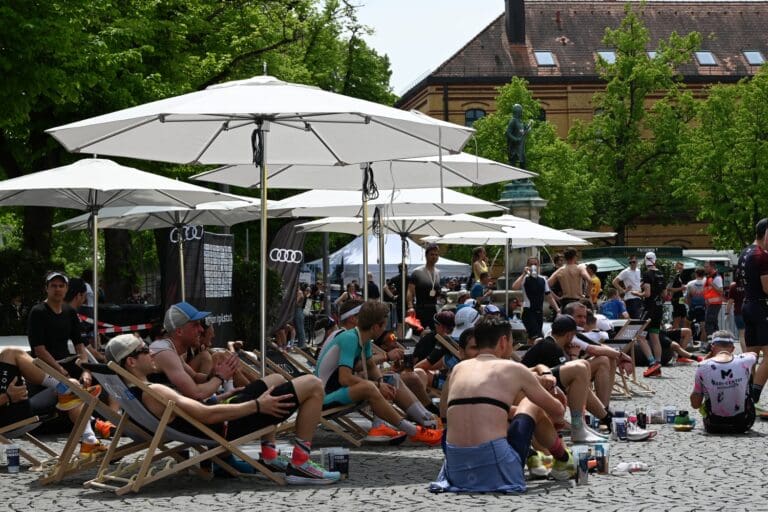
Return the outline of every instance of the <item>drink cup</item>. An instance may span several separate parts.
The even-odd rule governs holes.
[[[677,414],[677,409],[673,406],[664,406],[664,416],[666,424],[674,424],[675,418]]]
[[[626,418],[614,418],[614,421],[616,436],[619,440],[627,440],[627,423]]]
[[[20,469],[20,451],[19,446],[14,444],[10,444],[6,446],[5,450],[7,462],[7,469],[8,473],[18,473]]]
[[[332,448],[327,448],[323,450],[323,458],[325,462],[325,465],[328,471],[338,471],[343,479],[347,479],[349,476],[349,464],[350,458],[348,449],[340,447],[334,447]]]

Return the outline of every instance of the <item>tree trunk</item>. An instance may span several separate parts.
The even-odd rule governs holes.
[[[107,301],[120,304],[131,294],[131,286],[137,282],[136,271],[131,260],[132,246],[132,240],[130,232],[126,230],[102,230],[105,241],[105,254],[104,289]]]
[[[52,233],[53,213],[53,209],[45,207],[25,207],[23,219],[23,247],[37,253],[46,261],[50,261],[51,257]]]

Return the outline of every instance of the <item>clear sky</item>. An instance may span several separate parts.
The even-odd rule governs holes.
[[[366,37],[367,43],[380,53],[389,55],[392,72],[391,85],[395,93],[402,94],[407,86],[446,60],[504,11],[504,0],[358,0],[360,21],[375,29],[375,34]]]

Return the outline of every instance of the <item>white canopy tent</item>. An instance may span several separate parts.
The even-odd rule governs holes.
[[[345,283],[356,278],[361,285],[365,279],[363,267],[363,237],[359,236],[342,248],[330,255],[330,267],[332,271],[338,265],[343,265],[343,275]],[[390,278],[397,275],[402,256],[402,247],[400,234],[385,234],[384,256],[385,260],[385,277]],[[443,277],[464,277],[469,275],[471,270],[468,264],[458,262],[441,257],[436,265]],[[423,247],[410,238],[406,238],[408,245],[406,260],[407,267],[411,270],[426,263]],[[374,254],[377,248],[378,240],[374,235],[369,235],[368,240],[369,251]],[[377,276],[379,270],[379,263],[378,258],[375,263],[369,262],[368,269]],[[323,260],[319,259],[306,263],[310,266],[321,267]]]

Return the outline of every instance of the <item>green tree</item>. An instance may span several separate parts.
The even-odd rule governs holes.
[[[542,223],[555,228],[573,227],[578,228],[589,228],[592,205],[592,187],[590,175],[569,145],[557,137],[554,126],[546,121],[534,121],[526,146],[527,169],[538,174],[534,181],[540,196],[549,201],[542,213]],[[515,76],[510,83],[500,88],[496,101],[497,108],[495,112],[477,121],[474,125],[476,129],[476,151],[480,156],[501,162],[507,162],[506,126],[512,115],[512,107],[516,104],[523,105],[523,120],[540,119],[541,105],[533,97],[525,80]],[[490,201],[498,201],[504,186],[503,183],[479,187],[474,194]],[[466,150],[475,152],[475,146],[470,142]]]
[[[744,79],[736,85],[717,85],[712,87],[707,98],[699,104],[697,122],[682,150],[684,164],[678,177],[674,182],[676,197],[693,201],[699,211],[699,219],[709,224],[707,228],[716,248],[737,250],[754,240],[754,224],[768,212],[768,200],[764,192],[768,186],[768,177],[764,171],[768,166],[768,69],[764,67],[751,79]]]
[[[677,203],[669,201],[670,180],[679,164],[679,147],[695,112],[691,95],[684,90],[675,67],[690,60],[692,53],[700,44],[700,36],[696,33],[680,36],[673,32],[668,39],[659,41],[655,56],[651,59],[647,53],[650,40],[649,32],[642,22],[634,8],[627,4],[625,17],[617,29],[607,28],[602,42],[615,52],[615,62],[610,63],[598,57],[597,70],[606,84],[606,90],[594,96],[593,105],[597,114],[590,123],[578,123],[570,130],[569,139],[582,161],[581,167],[591,170],[594,178],[594,195],[597,199],[593,225],[608,224],[618,232],[618,244],[622,245],[627,228],[638,218],[652,216],[661,222],[670,221],[686,210]]]
[[[165,97],[204,88],[214,83],[261,74],[265,66],[268,72],[284,80],[312,84],[375,101],[391,102],[393,97],[388,85],[390,73],[388,60],[367,47],[358,36],[367,29],[357,22],[354,5],[345,0],[265,0],[260,2],[205,0],[171,0],[160,2],[141,0],[76,0],[41,2],[10,0],[0,6],[0,67],[4,72],[0,90],[0,158],[0,175],[10,178],[67,163],[75,158],[65,153],[43,130],[65,123]],[[24,208],[23,221],[23,246],[49,260],[53,243],[51,235],[52,209]],[[114,250],[129,254],[131,237],[123,233],[105,232],[107,282],[122,281],[124,289],[131,261]],[[189,170],[145,162],[127,162],[143,169],[184,177]]]

